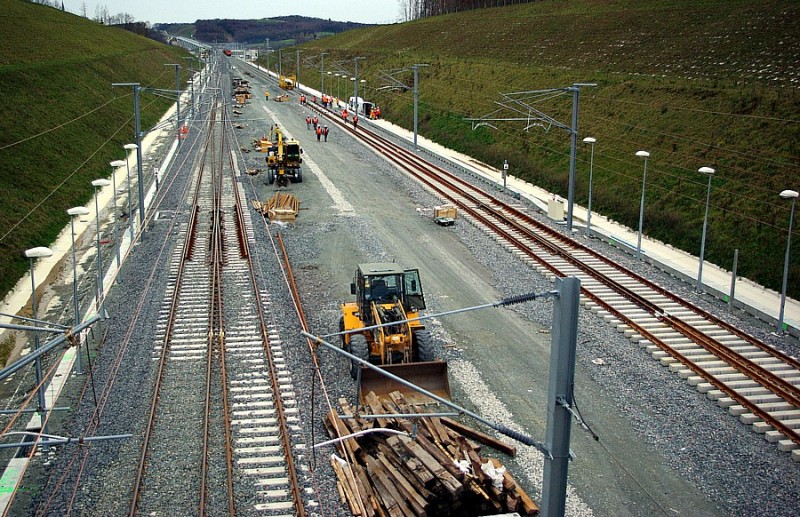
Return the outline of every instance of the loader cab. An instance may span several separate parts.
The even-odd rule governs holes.
[[[285,143],[286,162],[292,166],[298,166],[302,161],[301,155],[303,151],[300,145],[297,141],[289,141]]]
[[[421,284],[418,269],[404,270],[393,263],[372,263],[359,265],[354,281],[351,285],[351,294],[356,295],[359,308],[363,317],[368,317],[370,311],[366,308],[373,302],[380,304],[391,304],[401,302],[406,312],[417,312],[425,308],[424,295]]]

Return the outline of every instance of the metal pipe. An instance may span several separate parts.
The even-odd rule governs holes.
[[[61,345],[66,339],[66,334],[57,337],[37,350],[19,359],[10,365],[0,370],[0,381],[1,381],[37,359],[57,346]],[[100,319],[100,315],[95,315],[80,325],[72,329],[72,335],[76,334],[89,327]]]

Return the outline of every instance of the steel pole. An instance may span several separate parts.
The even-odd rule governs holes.
[[[580,87],[574,86],[570,88],[573,92],[573,99],[572,122],[570,133],[570,160],[568,184],[568,199],[567,228],[568,232],[572,232],[573,220],[573,211],[576,177],[576,160],[578,129],[578,110]]]
[[[556,287],[559,293],[553,309],[553,318],[547,404],[547,423],[545,449],[550,453],[545,458],[542,488],[542,516],[553,517],[563,516],[565,511],[568,468],[570,456],[571,413],[574,399],[574,376],[579,314],[580,280],[574,276],[556,279]]]
[[[296,82],[296,86],[299,91],[300,85],[300,50],[296,50],[296,75],[295,80]]]
[[[595,142],[591,142],[590,166],[589,177],[588,204],[587,202],[587,236],[591,236],[591,225],[592,203],[593,176],[593,164],[594,146]]]
[[[325,53],[321,53],[321,72],[320,70],[321,76],[321,86],[320,91],[321,95],[324,94],[324,57]]]
[[[103,321],[105,313],[104,308],[103,270],[101,249],[100,244],[100,234],[99,211],[98,195],[97,186],[95,189],[96,226],[97,267],[97,306],[101,321]]]
[[[113,197],[114,211],[113,215],[114,221],[114,231],[115,247],[117,267],[117,279],[121,268],[120,247],[120,243],[118,233],[117,210],[117,203],[116,180],[116,168],[112,168],[112,179]]]
[[[797,194],[796,192],[794,198],[793,196],[790,214],[784,265],[782,287],[780,305],[777,327],[777,331],[780,335],[784,333],[783,327],[784,319],[786,297],[790,259],[792,229],[793,223],[793,217],[797,199]]]
[[[74,222],[74,216],[70,215],[70,219],[72,254],[73,278],[73,293],[74,315],[74,328],[77,328],[80,324],[80,314],[77,284],[77,269],[75,243]],[[79,345],[76,356],[76,374],[82,374],[82,365],[80,351],[80,336],[77,337]]]
[[[129,227],[131,236],[131,243],[133,243],[134,235],[133,220],[134,222],[132,211],[131,194],[130,173],[128,153],[126,149],[126,172],[127,194],[128,216]]]
[[[139,96],[140,92],[139,83],[134,84],[134,99],[135,121],[135,132],[137,148],[137,170],[138,184],[139,206],[139,230],[140,238],[143,237],[141,233],[144,229],[146,213],[144,190],[142,154],[140,111],[139,107],[140,101]]]
[[[642,186],[641,193],[640,208],[638,228],[637,241],[637,246],[636,255],[637,259],[641,259],[641,246],[643,226],[643,217],[645,197],[646,180],[647,166],[648,157],[644,157],[644,168]]]
[[[358,113],[358,58],[355,58],[355,65],[354,88],[354,110],[356,117]]]
[[[37,392],[40,420],[42,433],[46,433],[46,417],[45,419],[46,408],[45,387],[44,389],[42,371],[41,358],[37,357],[35,361],[35,374],[37,386]],[[32,292],[32,314],[34,327],[38,327],[38,321],[35,284],[34,275],[34,266],[33,257],[29,257]],[[34,332],[34,350],[38,351],[40,345],[38,332]]]
[[[711,183],[713,175],[713,172],[707,174],[708,176],[707,195],[704,218],[702,232],[698,274],[696,288],[696,293],[702,293],[702,276],[704,261],[704,257],[706,238],[707,227],[710,199]]]
[[[414,149],[417,150],[418,124],[418,65],[415,64],[413,67],[414,75],[414,133],[413,137]]]

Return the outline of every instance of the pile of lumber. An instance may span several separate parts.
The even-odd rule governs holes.
[[[425,413],[425,408],[410,404],[398,391],[380,399],[373,393],[369,393],[357,416],[347,399],[339,399],[340,413],[331,410],[324,421],[331,437],[342,437],[372,429],[389,429],[402,432],[398,434],[380,430],[348,438],[337,443],[338,455],[331,455],[331,464],[337,476],[340,495],[355,516],[475,516],[516,512],[523,517],[538,514],[538,507],[497,460],[480,456],[481,447],[476,441],[490,445],[513,456],[516,451],[513,447],[448,418],[430,417],[416,417],[412,420],[391,415]],[[365,414],[377,415],[373,418],[364,418]]]
[[[263,215],[268,217],[272,221],[277,221],[294,222],[300,210],[300,203],[297,197],[292,194],[283,192],[279,192],[263,203],[253,199],[253,207]]]

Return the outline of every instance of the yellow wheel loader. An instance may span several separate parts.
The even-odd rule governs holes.
[[[284,140],[283,132],[280,128],[276,127],[271,130],[270,140],[273,142],[267,148],[267,155],[266,159],[267,167],[267,184],[272,185],[276,183],[278,187],[285,187],[292,183],[302,183],[302,173],[301,166],[302,160],[301,155],[303,151],[298,141],[294,140]]]
[[[341,304],[340,332],[342,331],[342,348],[361,359],[380,366],[386,370],[443,397],[450,398],[446,361],[436,361],[432,337],[422,322],[416,319],[425,307],[424,294],[417,269],[404,270],[394,263],[366,263],[358,265],[350,293],[356,296],[356,302]],[[350,372],[353,379],[361,378],[361,393],[366,394],[373,390],[379,397],[397,389],[407,394],[410,390],[352,360]]]

